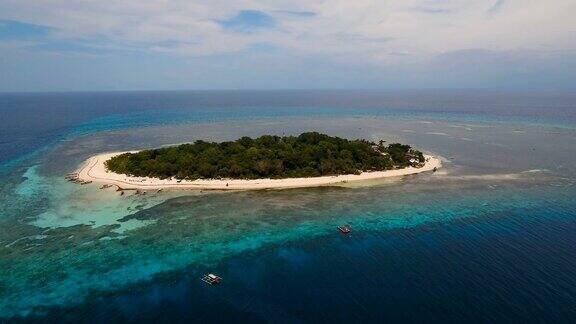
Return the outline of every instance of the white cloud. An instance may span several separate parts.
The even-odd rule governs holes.
[[[572,16],[576,9],[575,0],[492,0],[397,0],[381,1],[357,0],[305,1],[211,0],[194,1],[180,0],[69,1],[61,0],[3,0],[0,4],[0,19],[8,19],[52,27],[55,31],[54,38],[78,40],[100,46],[138,50],[194,57],[243,51],[253,44],[270,44],[288,54],[296,56],[317,56],[337,60],[356,60],[382,65],[421,62],[443,53],[472,49],[505,52],[523,50],[531,51],[546,50],[576,50],[576,29]],[[220,26],[219,21],[232,17],[242,10],[259,10],[277,19],[275,27],[251,33],[233,33]]]

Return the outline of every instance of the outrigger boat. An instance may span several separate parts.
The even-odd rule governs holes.
[[[338,229],[341,233],[346,234],[350,233],[351,231],[351,229],[349,225],[344,225],[342,226],[338,226]]]
[[[210,273],[205,275],[200,279],[203,281],[211,285],[216,285],[221,283],[222,279],[222,278],[214,274]]]
[[[65,176],[65,178],[66,180],[74,182],[78,180],[78,175],[76,174],[73,174]]]

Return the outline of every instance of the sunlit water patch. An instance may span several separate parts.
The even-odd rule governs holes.
[[[149,224],[151,222],[145,221],[118,222],[118,219],[144,209],[149,208],[170,198],[177,196],[182,193],[174,192],[160,195],[156,194],[151,194],[145,197],[129,192],[126,196],[122,196],[113,187],[106,190],[98,190],[96,184],[82,185],[71,183],[60,177],[41,176],[37,172],[37,166],[28,169],[24,174],[24,180],[15,189],[16,194],[30,201],[43,199],[48,202],[46,208],[29,224],[46,229],[50,229],[80,225],[88,225],[95,227],[110,225],[116,225],[115,232],[119,233]]]

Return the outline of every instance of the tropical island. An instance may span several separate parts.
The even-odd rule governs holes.
[[[125,152],[102,154],[91,158],[78,173],[78,177],[84,181],[92,181],[125,188],[149,189],[178,188],[195,189],[255,189],[305,187],[412,174],[433,170],[440,167],[440,160],[424,154],[408,145],[396,143],[386,145],[384,141],[374,142],[362,139],[351,140],[308,131],[297,136],[281,136],[264,135],[257,138],[243,137],[237,140],[217,143],[198,140],[193,143],[134,152]]]

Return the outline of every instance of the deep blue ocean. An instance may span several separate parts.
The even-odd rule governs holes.
[[[243,322],[300,323],[310,322],[573,323],[576,315],[576,93],[557,92],[427,91],[244,91],[0,94],[0,322],[82,323],[149,322]],[[344,137],[405,142],[443,159],[443,167],[438,173],[335,187],[245,192],[171,192],[125,197],[92,185],[78,186],[62,179],[94,153],[145,148],[204,139],[217,141],[264,134],[294,134],[314,130]],[[225,278],[220,286],[207,286],[199,278],[210,271]],[[345,237],[335,229],[340,224],[350,224],[354,231]]]

